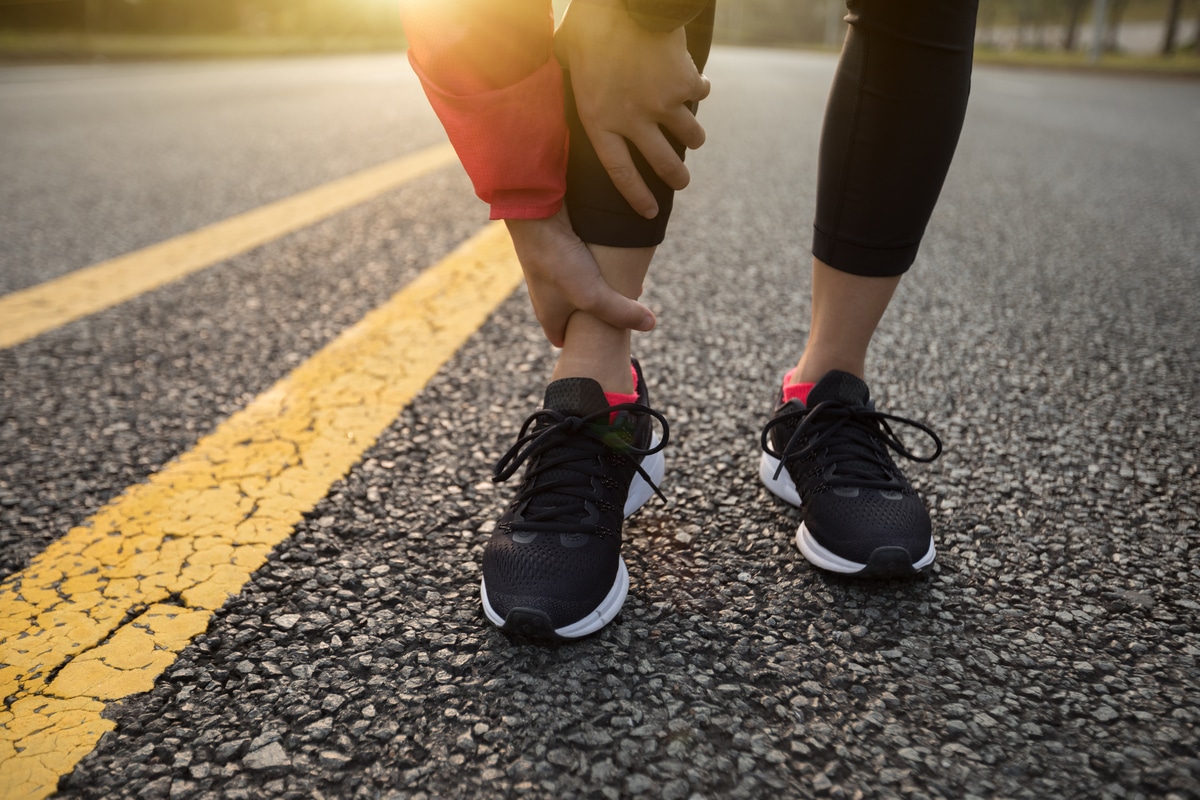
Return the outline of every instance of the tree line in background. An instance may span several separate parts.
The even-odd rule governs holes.
[[[718,41],[738,44],[839,43],[846,29],[840,18],[845,14],[845,0],[718,0],[716,37]],[[1085,25],[1090,35],[1097,0],[980,0],[978,41],[983,44],[1029,49],[1074,51],[1081,49]],[[1105,0],[1104,50],[1117,51],[1121,25],[1126,22],[1149,23],[1162,28],[1159,52],[1166,54],[1182,49],[1200,50],[1200,0]],[[1185,20],[1193,23],[1191,37],[1184,42],[1181,35]]]
[[[846,12],[845,0],[718,0],[714,36],[717,42],[729,44],[764,45],[799,43],[836,45],[845,34],[845,25],[841,20]]]
[[[984,43],[991,43],[989,33],[1002,26],[1011,36],[1009,40],[1016,47],[1028,49],[1073,51],[1080,49],[1085,27],[1095,26],[1093,15],[1098,6],[1096,0],[980,0],[979,39]],[[1111,52],[1119,50],[1118,39],[1123,23],[1157,23],[1162,29],[1159,52],[1166,55],[1182,49],[1200,50],[1200,21],[1195,21],[1200,12],[1200,0],[1104,0],[1103,7],[1105,13],[1103,49]],[[1191,19],[1195,22],[1191,39],[1184,41],[1181,35],[1184,21]]]
[[[57,32],[173,34],[208,35],[241,34],[327,37],[366,36],[377,38],[402,37],[395,0],[0,0],[0,29]],[[762,45],[808,43],[836,45],[844,34],[844,0],[719,0],[716,23],[716,40],[725,43]],[[1088,24],[1097,0],[980,0],[980,42],[997,45],[996,30],[1004,31],[1006,45],[1026,48],[1074,50],[1080,48],[1083,28]],[[1200,14],[1200,0],[1106,0],[1106,49],[1116,50],[1121,23],[1130,18],[1162,25],[1162,53],[1188,47],[1200,49],[1200,33],[1192,33],[1190,41],[1181,41],[1181,23]]]

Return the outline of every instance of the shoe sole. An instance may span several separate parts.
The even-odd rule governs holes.
[[[514,607],[505,618],[494,610],[489,600],[485,580],[481,580],[481,596],[484,613],[491,623],[507,633],[518,634],[544,639],[573,640],[593,634],[609,624],[619,613],[628,594],[630,582],[627,568],[623,558],[619,556],[618,571],[612,586],[601,604],[581,620],[560,628],[555,628],[546,612],[527,607]],[[654,494],[653,488],[639,473],[635,475],[629,489],[623,516],[627,518],[643,506]],[[641,467],[649,474],[653,484],[661,486],[665,473],[665,459],[661,451],[644,458]],[[651,445],[656,447],[660,440],[656,433]]]
[[[837,555],[820,545],[802,522],[796,533],[797,546],[808,561],[821,569],[842,574],[873,578],[886,578],[911,576],[920,572],[934,562],[937,548],[931,538],[928,550],[915,561],[907,548],[895,546],[880,547],[874,550],[866,563],[859,563]],[[796,507],[802,507],[802,500],[792,478],[786,469],[778,471],[779,460],[764,452],[760,461],[760,478],[766,488],[782,500]]]

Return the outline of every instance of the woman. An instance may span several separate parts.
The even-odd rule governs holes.
[[[551,342],[562,348],[542,407],[529,418],[517,443],[496,467],[499,480],[525,467],[522,484],[484,551],[482,596],[486,616],[500,628],[551,638],[575,638],[595,632],[615,618],[628,591],[628,574],[620,557],[621,521],[649,498],[661,480],[666,421],[651,409],[639,364],[630,361],[630,331],[652,329],[654,318],[635,298],[669,219],[673,192],[689,183],[682,151],[703,145],[704,131],[692,114],[710,88],[701,73],[711,44],[713,0],[575,0],[556,34],[545,0],[407,0],[402,5],[411,61],[481,197],[509,226],[540,324]],[[914,425],[933,438],[935,459],[942,446],[928,427],[875,410],[864,379],[868,344],[902,276],[912,264],[957,144],[969,91],[976,9],[975,0],[851,0],[848,32],[828,105],[822,138],[813,251],[812,314],[807,341],[781,387],[779,403],[763,429],[760,475],[771,492],[803,509],[796,543],[817,567],[865,577],[913,574],[933,562],[935,551],[928,512],[888,451],[915,458],[890,431],[889,420]]]

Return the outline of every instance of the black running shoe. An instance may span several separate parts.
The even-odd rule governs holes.
[[[483,555],[482,603],[487,618],[505,631],[552,639],[574,639],[594,633],[616,618],[630,586],[628,572],[620,553],[623,521],[657,492],[664,473],[663,449],[668,437],[665,418],[650,407],[640,368],[635,360],[639,402],[610,406],[598,382],[587,378],[570,378],[553,381],[546,390],[544,405],[525,422],[515,445],[499,460],[492,479],[503,482],[526,464],[520,489],[498,523]],[[661,436],[654,433],[654,420],[661,424]]]
[[[931,429],[916,421],[876,411],[865,383],[854,375],[833,370],[811,389],[805,404],[798,400],[781,401],[763,431],[760,477],[770,491],[803,511],[797,535],[797,543],[804,556],[817,567],[836,572],[871,577],[895,577],[913,574],[932,564],[935,554],[930,518],[924,503],[892,459],[888,449],[917,462],[931,462],[941,454],[942,443]],[[916,456],[905,447],[889,424],[889,420],[915,427],[930,437],[936,448],[932,456]]]

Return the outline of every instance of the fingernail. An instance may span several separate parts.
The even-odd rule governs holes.
[[[652,219],[656,218],[659,212],[657,206],[647,206],[641,213],[644,217],[648,219]]]

